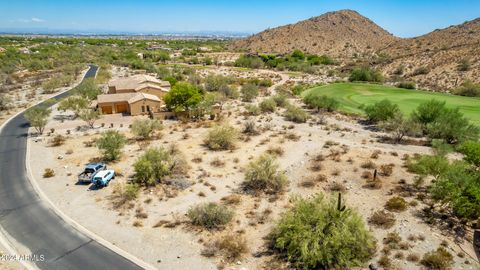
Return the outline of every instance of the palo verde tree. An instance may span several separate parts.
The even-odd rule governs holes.
[[[101,150],[103,155],[106,160],[113,161],[119,158],[121,154],[121,150],[125,145],[127,141],[125,136],[119,132],[115,130],[110,130],[103,133],[100,138],[97,139],[96,142],[97,147]]]
[[[29,122],[31,126],[35,128],[35,129],[39,134],[43,134],[45,127],[48,122],[48,118],[51,114],[51,110],[48,108],[41,106],[37,106],[27,110],[24,114],[25,119]]]
[[[196,87],[191,84],[184,82],[180,82],[175,84],[169,92],[164,96],[164,100],[167,107],[172,110],[179,112],[184,111],[189,111],[195,107],[199,103],[202,101],[202,96],[197,87]]]

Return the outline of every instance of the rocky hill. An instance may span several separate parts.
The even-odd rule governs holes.
[[[419,37],[408,39],[401,39],[378,51],[387,55],[391,59],[386,63],[378,66],[387,75],[400,75],[403,79],[417,82],[420,86],[437,90],[446,90],[455,88],[466,80],[471,80],[480,84],[480,18],[462,24],[435,31]]]
[[[250,52],[258,52],[289,53],[295,49],[300,49],[308,53],[325,54],[335,57],[351,56],[355,53],[376,50],[387,46],[398,39],[380,27],[367,18],[352,10],[340,10],[342,11],[331,12],[296,23],[267,30],[249,37],[235,41],[231,45],[231,49],[238,50],[244,50]]]
[[[335,58],[344,64],[361,61],[369,62],[376,68],[380,69],[386,77],[396,80],[415,81],[420,87],[434,90],[443,91],[455,88],[468,79],[480,84],[480,18],[463,24],[441,29],[419,37],[404,39],[396,37],[386,31],[367,18],[352,10],[342,10],[329,13],[293,24],[270,29],[249,37],[232,42],[230,48],[234,50],[242,50],[247,52],[278,53],[282,54],[289,53],[296,49],[300,49],[308,53],[325,54]],[[379,57],[383,61],[377,61]]]

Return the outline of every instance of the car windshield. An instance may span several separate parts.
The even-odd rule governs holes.
[[[99,181],[103,180],[102,179],[101,177],[95,177],[94,180]]]
[[[84,172],[87,173],[93,173],[95,170],[91,168],[86,168]]]

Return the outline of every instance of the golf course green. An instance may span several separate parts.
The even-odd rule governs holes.
[[[420,104],[426,101],[433,99],[446,102],[446,106],[452,108],[459,107],[461,112],[475,124],[480,125],[480,98],[459,96],[443,93],[439,93],[417,90],[403,89],[384,85],[361,83],[334,83],[309,89],[301,94],[304,96],[310,93],[317,95],[325,95],[334,98],[340,102],[340,110],[348,113],[363,114],[363,112],[360,108],[361,105],[368,105],[384,99],[388,99],[392,102],[398,105],[400,109],[403,113],[408,114],[416,108]]]

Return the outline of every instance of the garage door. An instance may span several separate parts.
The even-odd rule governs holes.
[[[102,106],[101,109],[103,114],[112,114],[112,106]]]
[[[119,113],[127,113],[127,104],[117,104],[116,107],[116,112]]]

